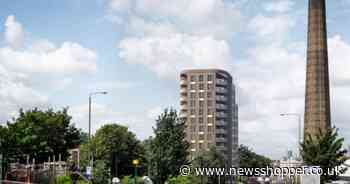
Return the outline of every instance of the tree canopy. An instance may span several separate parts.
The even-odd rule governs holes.
[[[89,148],[93,153],[94,162],[99,164],[98,170],[107,170],[111,169],[109,174],[111,174],[120,178],[123,176],[132,175],[134,171],[134,167],[132,164],[132,160],[136,159],[140,160],[141,164],[139,170],[142,171],[143,169],[143,164],[145,164],[145,159],[143,155],[144,154],[144,150],[140,142],[136,137],[134,133],[130,132],[127,127],[116,124],[107,124],[98,129],[96,133],[92,138],[90,143],[84,144],[81,148],[81,162],[83,166],[87,166],[88,162],[88,158]],[[96,170],[96,172],[101,172],[99,171]]]
[[[51,156],[56,156],[56,159],[61,154],[63,160],[68,156],[68,149],[77,147],[80,143],[80,136],[81,132],[71,123],[71,116],[68,115],[66,107],[62,110],[55,111],[51,109],[45,110],[45,111],[34,108],[34,109],[25,111],[21,109],[18,116],[11,121],[9,121],[5,127],[0,128],[1,134],[1,143],[2,149],[5,153],[6,159],[24,161],[26,157],[35,158],[37,163],[45,161]]]
[[[151,166],[151,171],[153,179],[157,183],[163,183],[171,176],[175,176],[179,174],[179,170],[181,166],[187,163],[188,150],[189,144],[185,140],[185,122],[178,118],[176,110],[170,109],[171,110],[166,109],[158,118],[156,121],[156,126],[154,129],[155,138],[151,142],[150,148],[152,153],[150,161]]]
[[[347,158],[345,156],[347,152],[346,150],[342,148],[344,140],[344,138],[339,137],[337,128],[327,130],[326,132],[319,131],[318,135],[314,136],[314,137],[310,135],[306,135],[304,141],[301,145],[302,150],[301,151],[301,155],[303,159],[304,163],[310,166],[320,166],[326,174],[321,175],[321,181],[323,182],[337,179],[337,172],[328,173],[328,168],[334,168],[338,167],[345,162]],[[342,170],[343,173],[346,170]]]
[[[263,168],[269,166],[271,166],[272,162],[272,160],[264,156],[258,154],[254,152],[248,147],[244,145],[240,145],[239,150],[240,167],[243,168]]]
[[[224,168],[229,167],[226,163],[224,155],[221,153],[220,153],[214,146],[210,148],[209,151],[204,151],[195,158],[192,162],[193,166],[197,168]],[[206,183],[218,183],[219,179],[219,176],[215,175],[211,176],[202,176],[199,178],[201,181],[201,183],[205,182]],[[221,182],[224,183],[223,181],[226,179],[225,176],[221,176]]]

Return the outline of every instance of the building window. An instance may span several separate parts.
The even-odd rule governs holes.
[[[203,143],[199,143],[198,146],[199,149],[203,149]]]
[[[190,149],[195,149],[195,143],[192,143],[190,147],[192,148]]]
[[[191,100],[190,103],[190,107],[195,107],[195,100]]]
[[[190,118],[190,122],[191,124],[195,124],[195,118]]]
[[[202,108],[204,107],[204,101],[199,101],[199,107]]]
[[[203,80],[203,75],[199,75],[199,81],[202,82]]]
[[[194,99],[195,97],[196,99],[196,93],[192,92],[190,94],[190,98]]]
[[[199,118],[198,121],[199,124],[203,124],[203,118]]]
[[[195,115],[195,109],[191,109],[190,113],[191,115]]]
[[[212,93],[211,92],[207,92],[207,98],[212,98]]]
[[[203,115],[203,109],[199,109],[199,115]]]
[[[190,78],[191,83],[192,82],[195,82],[196,80],[196,76],[192,75]]]
[[[213,85],[211,84],[207,84],[207,88],[208,90],[212,90],[213,89]]]
[[[199,93],[199,98],[204,98],[204,93],[202,92]]]
[[[207,102],[207,106],[210,107],[213,105],[213,101],[212,100],[208,100]]]
[[[207,130],[208,132],[212,132],[213,131],[213,127],[211,126],[207,126]]]
[[[199,127],[199,132],[204,132],[204,127],[205,126],[201,125]]]
[[[208,81],[212,81],[213,80],[212,75],[208,75],[207,78]]]
[[[213,115],[213,110],[208,108],[207,111],[208,116],[209,115]]]
[[[213,118],[209,117],[208,119],[207,117],[207,123],[209,124],[213,124]]]
[[[192,134],[194,132],[196,132],[196,128],[195,124],[192,124],[191,126],[191,130]]]
[[[207,140],[211,140],[213,136],[211,135],[213,134],[209,133],[207,135]]]
[[[195,90],[196,88],[195,84],[191,84],[190,86],[190,90]]]
[[[199,90],[204,90],[204,84],[202,83],[203,84],[199,84]]]

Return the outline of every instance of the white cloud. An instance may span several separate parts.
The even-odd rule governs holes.
[[[47,53],[52,51],[56,49],[56,48],[55,44],[45,39],[41,40],[38,40],[34,41],[30,47],[30,50],[36,53]]]
[[[349,71],[350,65],[349,60],[350,62],[350,44],[345,42],[340,35],[337,35],[329,39],[329,57],[330,69],[331,73],[330,73],[332,81],[331,82],[336,86],[345,86],[350,87],[350,75]]]
[[[0,122],[3,123],[18,113],[19,108],[46,107],[50,106],[50,101],[48,93],[57,90],[62,90],[73,83],[72,77],[79,73],[92,73],[96,71],[96,66],[97,54],[92,50],[84,47],[78,43],[68,42],[64,42],[61,46],[57,46],[53,43],[46,39],[41,39],[26,43],[24,48],[24,30],[21,23],[17,22],[12,14],[7,19],[5,23],[5,35],[6,45],[0,48]]]
[[[280,43],[286,38],[289,33],[290,29],[295,25],[295,20],[289,15],[280,14],[273,16],[269,16],[259,15],[252,18],[249,23],[247,27],[250,32],[255,34],[258,40],[259,41],[268,42],[271,44]]]
[[[14,48],[18,48],[22,46],[24,41],[24,31],[21,24],[20,23],[16,21],[15,16],[11,15],[7,17],[5,24],[5,39],[8,44],[12,47]]]
[[[294,2],[290,0],[274,0],[270,2],[266,4],[265,3],[264,9],[265,7],[265,10],[274,12],[283,13],[291,10],[294,5]]]
[[[173,78],[178,76],[178,73],[182,70],[192,68],[229,68],[229,63],[233,60],[230,51],[230,47],[226,41],[222,40],[216,40],[211,37],[199,37],[180,34],[171,34],[163,37],[161,36],[154,36],[142,38],[129,38],[122,40],[119,46],[120,51],[119,56],[123,61],[134,64],[140,64],[155,72],[159,77],[169,77]]]
[[[148,24],[166,24],[172,23],[179,33],[183,33],[183,32],[199,36],[211,36],[217,39],[230,38],[234,35],[232,34],[240,29],[240,22],[241,16],[239,10],[230,2],[222,0],[193,0],[189,1],[185,0],[179,0],[175,1],[167,0],[136,0],[132,1],[123,0],[116,3],[119,7],[123,5],[122,7],[127,4],[129,10],[127,15],[120,15],[125,8],[118,8],[113,8],[114,0],[109,0],[110,9],[114,9],[116,14],[112,16],[115,21],[117,16],[118,23],[125,22],[128,24],[135,18],[142,19]],[[137,30],[137,32],[142,32],[142,30]],[[107,16],[111,18],[111,15]],[[122,18],[125,21],[121,21]]]
[[[122,12],[127,11],[131,8],[131,4],[132,4],[131,0],[109,0],[109,4],[107,5],[112,9],[110,10],[116,11],[120,11]]]
[[[2,64],[14,71],[23,72],[33,73],[37,72],[42,73],[63,73],[90,72],[94,72],[96,69],[96,61],[97,57],[95,52],[89,49],[83,47],[77,43],[65,42],[62,46],[56,49],[51,48],[43,50],[39,52],[34,52],[26,50],[22,51],[15,50],[11,48],[0,48],[0,60]]]

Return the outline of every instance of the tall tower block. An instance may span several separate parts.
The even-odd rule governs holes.
[[[315,136],[320,130],[323,132],[331,127],[330,103],[329,84],[328,54],[327,47],[327,39],[326,16],[326,7],[325,0],[309,0],[308,30],[307,60],[306,88],[305,99],[305,106],[304,129],[304,135],[310,134],[311,136]]]

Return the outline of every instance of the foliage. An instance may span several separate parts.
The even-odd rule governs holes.
[[[187,160],[188,152],[187,152],[189,145],[185,140],[185,126],[184,121],[178,118],[176,111],[172,109],[168,110],[166,109],[158,118],[156,121],[156,126],[154,129],[155,138],[151,142],[151,152],[152,153],[150,160],[150,167],[152,176],[152,180],[158,183],[164,183],[168,177],[178,175],[180,167],[188,162]]]
[[[132,160],[139,159],[141,164],[138,169],[139,172],[142,173],[144,168],[145,160],[143,155],[144,151],[142,146],[140,142],[133,133],[129,131],[127,127],[115,124],[108,124],[100,128],[92,138],[90,143],[85,144],[81,146],[81,165],[85,168],[88,164],[88,158],[89,150],[92,150],[95,164],[97,161],[103,169],[107,172],[110,168],[111,173],[115,176],[122,177],[122,176],[131,175],[134,173],[134,167],[132,164]]]
[[[67,108],[58,111],[54,111],[51,109],[44,111],[34,108],[34,109],[25,111],[21,109],[18,117],[7,123],[6,129],[7,133],[5,140],[6,144],[2,144],[2,148],[7,152],[5,155],[8,159],[24,161],[29,154],[30,158],[35,158],[37,163],[41,163],[47,160],[49,156],[55,155],[57,159],[60,153],[63,159],[68,158],[68,149],[74,148],[80,144],[80,131],[74,127],[74,126],[71,122],[71,116],[68,115]],[[3,132],[5,128],[1,128]]]
[[[246,146],[240,144],[239,151],[240,167],[243,168],[264,168],[272,165],[272,160],[264,156],[258,154],[254,152]]]
[[[199,168],[222,168],[226,167],[226,162],[224,157],[220,152],[215,149],[215,147],[212,147],[208,150],[210,151],[205,151],[203,152],[195,158],[192,162],[193,166]],[[205,177],[203,176],[199,178],[202,181],[206,181],[206,183],[217,183],[218,180],[218,176]],[[223,177],[219,179],[225,180],[223,178]]]
[[[190,184],[197,183],[192,181],[190,176],[177,176],[175,177],[170,177],[167,181],[168,184]]]
[[[0,125],[0,154],[4,155],[3,156],[3,162],[1,163],[2,165],[2,168],[6,169],[10,159],[9,156],[12,152],[11,151],[11,144],[13,144],[14,143],[10,141],[12,140],[7,139],[9,138],[9,135],[8,128]]]
[[[151,174],[151,159],[153,152],[152,154],[151,146],[153,139],[153,137],[149,137],[149,138],[144,140],[141,144],[145,151],[144,154],[145,159],[147,168],[145,168],[146,170],[145,174],[148,176],[152,175]]]
[[[128,176],[124,176],[122,180],[121,179],[121,184],[135,184],[135,182],[134,177]],[[144,183],[141,177],[137,177],[136,180],[136,184],[144,184]]]
[[[71,178],[68,176],[59,176],[57,178],[56,176],[56,180],[55,183],[58,184],[71,184],[72,182]]]
[[[340,138],[338,134],[338,130],[335,128],[322,132],[320,129],[316,136],[306,135],[304,141],[301,145],[301,155],[305,164],[309,166],[320,166],[325,172],[330,168],[334,168],[338,167],[346,161],[346,157],[345,157],[347,150],[342,149],[344,138]],[[334,180],[338,178],[335,171],[332,176],[327,173],[321,176],[321,182],[323,183],[330,180]],[[346,172],[343,169],[342,172]]]
[[[93,175],[93,183],[96,184],[107,184],[110,179],[110,174],[106,164],[105,161],[101,160],[98,160],[94,162]]]
[[[72,184],[72,181],[70,177],[65,175],[64,176],[60,176],[56,177],[56,179],[55,184]],[[76,183],[81,184],[86,184],[88,183],[82,180],[80,180]]]

